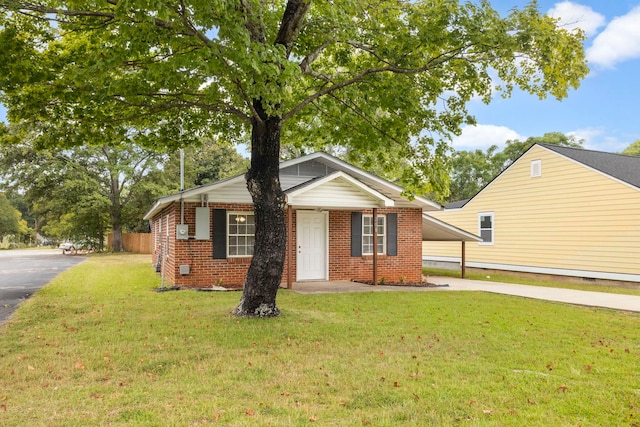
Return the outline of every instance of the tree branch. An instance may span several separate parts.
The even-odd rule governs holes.
[[[297,36],[303,25],[304,18],[311,3],[307,0],[289,0],[285,9],[279,30],[274,44],[279,44],[284,46],[286,50],[286,58],[289,58],[292,48]]]
[[[362,81],[369,75],[387,72],[398,74],[413,75],[429,71],[447,62],[457,59],[463,59],[459,55],[470,47],[469,45],[459,47],[443,53],[429,60],[425,66],[414,68],[407,68],[385,62],[385,66],[364,69],[352,77],[341,82],[336,83],[330,86],[325,86],[313,94],[303,100],[295,107],[287,113],[282,116],[283,121],[288,119],[295,115],[312,102],[321,97],[329,94],[343,88]],[[317,78],[322,80],[322,76]]]

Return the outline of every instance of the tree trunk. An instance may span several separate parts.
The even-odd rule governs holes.
[[[233,313],[238,316],[248,316],[271,317],[278,316],[280,312],[276,305],[276,295],[282,279],[286,250],[285,195],[281,188],[279,178],[279,162],[281,119],[276,117],[266,117],[262,120],[254,119],[252,123],[251,148],[251,166],[246,175],[248,188],[254,204],[255,226],[254,254],[245,281],[242,298]],[[263,113],[260,103],[256,102],[254,106],[259,113]]]
[[[122,230],[122,226],[118,225],[113,225],[112,228],[113,239],[112,244],[112,248],[114,252],[120,252],[124,251],[123,243]]]
[[[123,252],[125,249],[123,245],[122,230],[122,219],[121,208],[119,204],[112,198],[112,203],[110,215],[112,234],[113,232],[112,250],[115,252]]]

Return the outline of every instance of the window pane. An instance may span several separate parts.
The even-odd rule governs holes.
[[[484,229],[487,228],[491,228],[492,226],[492,217],[490,216],[481,216],[481,220],[480,227]]]
[[[480,237],[482,237],[484,243],[485,242],[490,242],[492,241],[491,236],[492,238],[492,234],[491,230],[481,230],[480,233]]]
[[[236,214],[229,214],[228,219],[229,222],[228,249],[229,256],[249,256],[253,254],[255,226],[254,215],[246,213],[238,213]]]

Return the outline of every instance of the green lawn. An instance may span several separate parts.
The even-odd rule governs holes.
[[[637,426],[640,418],[640,315],[603,309],[587,308],[492,294],[463,292],[407,292],[301,295],[282,289],[277,300],[284,314],[276,319],[236,319],[229,314],[241,294],[185,291],[153,293],[160,283],[146,256],[98,255],[66,272],[26,302],[0,330],[0,426],[184,426],[207,425],[242,426],[368,426],[424,425],[450,426]]]

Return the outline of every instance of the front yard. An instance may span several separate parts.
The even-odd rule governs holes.
[[[237,319],[228,314],[240,298],[239,292],[152,292],[160,284],[147,256],[111,255],[94,257],[64,273],[24,304],[0,331],[0,425],[61,426],[112,425],[168,426],[211,425],[240,426],[271,425],[394,426],[401,425],[590,426],[613,425],[638,426],[640,416],[640,315],[481,293],[449,292],[409,292],[301,295],[281,289],[278,299],[283,315],[275,319]]]

